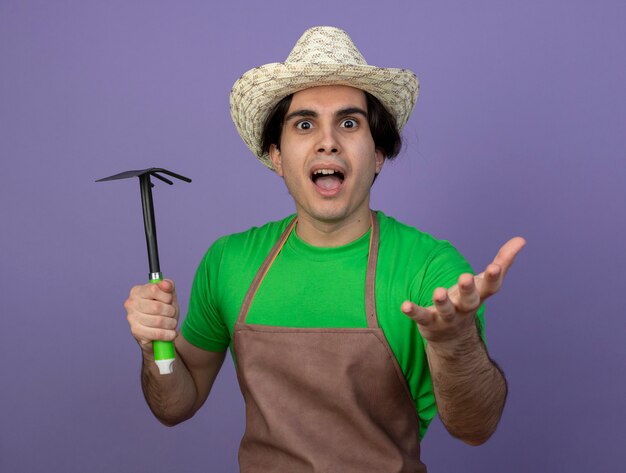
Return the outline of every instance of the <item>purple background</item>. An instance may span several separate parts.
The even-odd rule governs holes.
[[[176,279],[184,313],[194,269],[205,250],[218,236],[284,216],[294,208],[281,181],[256,161],[236,133],[229,116],[228,95],[233,82],[250,67],[283,60],[305,28],[326,23],[346,28],[370,64],[411,68],[421,79],[421,94],[414,114],[404,131],[406,149],[395,163],[388,164],[373,190],[373,207],[454,243],[479,270],[488,263],[501,243],[517,233],[529,239],[501,294],[488,304],[487,333],[491,354],[506,370],[511,394],[499,430],[488,444],[474,449],[452,439],[436,420],[424,440],[424,459],[432,472],[623,471],[626,376],[625,270],[626,98],[625,34],[626,2],[612,1],[349,1],[324,0],[315,2],[0,1],[0,245],[0,296],[2,373],[0,395],[0,472],[236,471],[236,453],[243,426],[242,402],[229,358],[206,405],[193,420],[170,430],[160,425],[147,410],[139,386],[139,351],[129,333],[122,304],[131,285],[147,280],[147,266],[137,180],[95,184],[93,180],[128,169],[162,166],[194,178],[193,184],[156,185],[155,196],[162,268],[166,276]]]

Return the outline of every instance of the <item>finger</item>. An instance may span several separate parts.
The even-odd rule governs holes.
[[[521,237],[514,237],[503,245],[498,252],[492,263],[502,267],[502,278],[513,263],[516,256],[526,243],[525,239]]]
[[[420,325],[427,326],[433,323],[436,317],[435,312],[433,308],[427,308],[419,306],[410,301],[404,301],[401,306],[401,311],[410,318]]]
[[[174,281],[170,279],[166,279],[162,281],[158,284],[165,283],[164,285],[160,285],[159,287],[166,292],[170,293],[172,295],[172,299],[171,303],[173,304],[177,304],[177,295]]]
[[[174,293],[175,291],[175,284],[173,280],[169,279],[160,280],[157,284],[162,291],[170,293]]]
[[[502,284],[503,278],[503,272],[501,267],[497,264],[491,263],[487,267],[484,272],[475,278],[475,280],[481,300],[483,300],[498,292]]]
[[[459,276],[458,285],[458,299],[455,303],[456,309],[458,312],[467,313],[475,310],[480,306],[481,300],[481,296],[476,286],[474,275],[466,273]]]
[[[138,314],[134,320],[137,324],[143,326],[141,327],[154,328],[168,330],[175,330],[177,326],[177,321],[175,318],[164,316],[155,316],[147,314]]]
[[[173,318],[132,312],[127,315],[127,320],[129,324],[132,336],[140,343],[145,345],[154,340],[173,340],[176,336],[177,320]]]
[[[139,313],[154,316],[160,316],[172,318],[176,317],[176,307],[172,304],[167,304],[160,301],[147,299],[140,299],[133,305],[133,309]]]
[[[161,281],[156,284],[150,283],[133,287],[130,293],[130,299],[146,299],[157,300],[168,304],[173,302],[174,298],[172,292],[161,289],[161,284],[164,283],[166,288],[170,287],[169,282]]]
[[[141,327],[141,330],[136,330],[131,327],[131,333],[136,340],[143,345],[147,345],[154,341],[172,341],[176,338],[177,334],[177,330],[168,330],[156,328],[145,327]]]
[[[445,319],[451,319],[456,314],[457,310],[454,303],[451,300],[448,295],[448,291],[444,288],[439,287],[435,290],[433,294],[433,302],[435,310]]]
[[[477,285],[481,300],[485,300],[499,291],[506,273],[513,263],[516,256],[525,245],[526,241],[520,237],[515,237],[503,245],[494,259],[492,263],[488,265],[486,269],[474,278]]]

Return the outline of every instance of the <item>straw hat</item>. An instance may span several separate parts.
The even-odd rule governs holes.
[[[245,73],[233,86],[230,97],[231,116],[239,134],[245,143],[264,165],[273,170],[273,166],[268,154],[261,151],[261,139],[264,124],[275,105],[285,97],[300,90],[323,85],[346,85],[364,90],[376,97],[395,118],[399,130],[405,125],[415,104],[418,92],[418,81],[414,73],[406,69],[382,68],[368,65],[346,32],[335,27],[315,27],[305,31],[283,63],[272,63],[255,68]]]

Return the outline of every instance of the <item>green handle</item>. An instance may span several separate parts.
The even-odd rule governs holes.
[[[152,342],[155,361],[161,374],[168,374],[172,372],[173,359],[175,359],[175,350],[173,342],[169,341],[164,341],[156,340]],[[162,276],[158,273],[159,277],[150,279],[150,283],[156,284],[162,280]]]
[[[175,358],[175,353],[174,344],[170,341],[160,341],[156,340],[152,342],[153,344],[153,348],[154,352],[155,360],[166,360]]]

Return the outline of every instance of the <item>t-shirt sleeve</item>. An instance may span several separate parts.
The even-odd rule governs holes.
[[[433,306],[432,296],[435,289],[439,287],[449,288],[458,282],[458,277],[464,273],[474,273],[469,263],[448,241],[440,241],[432,251],[426,263],[414,281],[412,299],[417,304],[424,307]],[[437,408],[430,373],[426,367],[417,383],[416,398],[416,407],[420,421],[420,438],[423,437],[430,423],[437,413]],[[476,323],[481,337],[484,343],[484,305],[479,308],[476,317]],[[422,343],[426,344],[426,340],[422,339]]]
[[[418,300],[417,304],[425,307],[433,305],[432,298],[434,290],[439,287],[450,288],[458,282],[458,277],[464,273],[468,273],[475,274],[471,266],[463,256],[447,241],[442,241],[433,252],[426,266],[422,281],[418,293]],[[485,330],[484,311],[484,304],[479,309],[476,315],[476,321],[481,338],[485,341],[484,328]]]
[[[223,251],[229,237],[223,237],[215,242],[204,256],[196,272],[192,287],[187,315],[181,327],[181,334],[193,345],[208,351],[222,352],[226,350],[230,342],[230,335],[227,327],[220,313],[219,306],[219,275]]]

